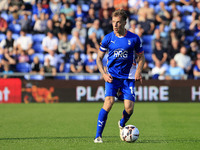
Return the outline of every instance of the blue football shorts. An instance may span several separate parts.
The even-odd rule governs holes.
[[[105,97],[110,96],[112,96],[117,97],[117,93],[119,89],[121,90],[122,94],[122,98],[126,100],[130,100],[135,102],[135,95],[134,91],[135,85],[135,80],[133,79],[122,79],[114,78],[113,76],[113,80],[112,83],[106,82],[105,83]]]

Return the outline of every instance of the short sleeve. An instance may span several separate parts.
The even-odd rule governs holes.
[[[108,45],[109,41],[107,36],[105,36],[100,44],[100,49],[99,47],[100,51],[105,52],[108,50]]]

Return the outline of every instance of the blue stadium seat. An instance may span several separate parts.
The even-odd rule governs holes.
[[[0,41],[3,41],[1,40],[6,39],[6,35],[2,33],[0,35]]]
[[[151,44],[145,45],[144,43],[143,47],[145,55],[147,53],[152,53],[152,48]]]
[[[30,70],[30,64],[26,63],[19,63],[16,65],[16,69],[19,73],[20,72],[28,73]]]
[[[192,21],[192,16],[191,15],[187,15],[182,17],[182,21],[184,22],[186,26],[189,26]]]
[[[15,33],[13,33],[12,36],[13,39],[15,40],[19,38],[19,34]]]
[[[24,78],[27,80],[43,80],[44,78],[44,76],[40,75],[24,75]]]
[[[64,70],[65,73],[69,73],[70,71],[70,63],[65,63]]]
[[[9,20],[9,15],[6,13],[2,13],[1,16],[3,18],[8,22]]]
[[[85,80],[85,77],[82,75],[71,75],[73,76],[69,76],[69,80]]]
[[[71,34],[68,34],[67,39],[68,37],[68,41],[71,40],[72,36]]]
[[[18,24],[10,24],[8,28],[14,33],[18,33],[19,34],[21,30],[21,26]]]
[[[145,57],[146,61],[150,63],[153,62],[152,55],[151,53],[147,53],[149,54],[145,54]]]
[[[100,80],[101,78],[101,76],[99,75],[91,75],[89,76],[85,76],[85,80]]]
[[[194,42],[194,36],[186,36],[185,40],[188,41],[189,41],[190,44],[193,40]]]
[[[150,45],[152,41],[153,35],[144,35],[142,36],[143,46],[145,44],[149,44]]]
[[[33,42],[36,43],[41,43],[43,39],[45,36],[45,34],[36,34],[32,36]]]
[[[55,76],[54,79],[62,80],[66,80],[66,76]]]
[[[42,44],[40,43],[35,43],[37,44],[33,44],[33,49],[34,49],[36,53],[43,53],[43,51]]]
[[[182,8],[183,12],[187,12],[191,13],[194,12],[194,7],[191,5],[183,5]]]
[[[82,9],[84,12],[88,12],[89,8],[89,5],[85,4],[82,4]]]
[[[30,58],[30,62],[33,62],[34,57],[36,57],[36,55],[39,59],[40,63],[44,63],[44,54],[42,53],[35,53],[31,55]]]
[[[147,0],[149,3],[150,4],[154,5],[158,4],[158,0]]]

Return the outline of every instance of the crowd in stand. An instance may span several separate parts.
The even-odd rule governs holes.
[[[112,24],[111,15],[114,10],[119,9],[125,9],[129,17],[127,20],[126,29],[139,35],[143,44],[144,51],[146,59],[143,72],[150,75],[154,79],[173,79],[177,80],[182,79],[186,74],[188,79],[200,79],[200,0],[89,0],[0,0],[0,72],[6,73],[23,72],[29,72],[33,74],[37,74],[52,73],[52,75],[62,72],[82,73],[85,72],[90,74],[98,72],[96,61],[97,52],[101,41],[105,35],[112,31]],[[106,67],[106,58],[104,64]]]

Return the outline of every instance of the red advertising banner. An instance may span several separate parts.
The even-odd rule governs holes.
[[[21,103],[21,80],[17,78],[12,78],[14,79],[0,79],[0,103]]]

